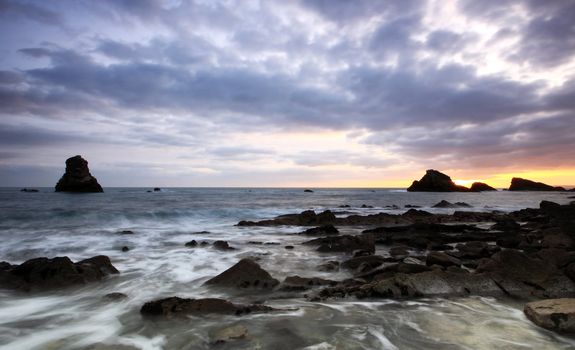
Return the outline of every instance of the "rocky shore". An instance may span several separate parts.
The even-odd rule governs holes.
[[[451,214],[436,214],[413,208],[401,214],[380,213],[365,215],[354,215],[327,210],[317,213],[311,210],[258,221],[242,220],[236,226],[242,229],[257,227],[299,227],[298,232],[285,233],[299,238],[299,247],[295,244],[284,248],[312,250],[318,255],[327,254],[338,257],[319,265],[308,266],[309,274],[277,278],[261,267],[256,256],[245,256],[229,268],[203,281],[206,289],[214,292],[215,298],[186,298],[176,295],[158,295],[158,299],[150,300],[141,306],[140,313],[146,319],[152,317],[173,318],[211,314],[243,316],[255,313],[270,313],[286,311],[266,305],[266,301],[294,297],[313,302],[348,299],[374,300],[383,299],[410,299],[424,297],[440,297],[444,298],[474,296],[513,297],[526,303],[545,300],[552,304],[557,317],[544,314],[544,305],[527,304],[525,312],[529,319],[543,327],[563,332],[575,330],[571,323],[573,304],[571,298],[575,297],[575,202],[565,205],[544,201],[538,207],[508,212],[474,212],[467,203],[440,201],[442,208],[466,208],[467,211],[456,211]],[[19,265],[0,262],[0,287],[17,292],[29,293],[92,285],[119,273],[107,256],[97,256],[74,263],[67,257],[31,259]],[[222,255],[237,250],[225,241],[217,240],[211,244],[193,241],[186,243],[186,249],[212,249]],[[234,300],[238,296],[253,295],[258,301]],[[335,277],[338,270],[346,271],[350,277],[343,279]],[[136,231],[120,231],[126,237],[138,236]],[[221,299],[222,292],[232,300]],[[325,277],[333,271],[334,278]]]

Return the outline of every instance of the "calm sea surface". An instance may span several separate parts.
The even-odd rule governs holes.
[[[436,213],[448,213],[454,210],[429,208],[442,199],[471,204],[474,211],[508,211],[537,206],[543,198],[564,204],[572,200],[566,193],[516,193],[503,191],[495,193],[412,193],[391,189],[314,189],[314,193],[304,193],[302,189],[186,188],[170,188],[148,194],[147,188],[107,188],[103,194],[74,194],[54,193],[51,188],[40,188],[40,193],[24,193],[15,188],[0,188],[0,261],[19,263],[34,257],[68,256],[74,261],[97,255],[108,255],[121,273],[102,282],[56,292],[29,295],[0,290],[0,349],[243,349],[574,349],[575,340],[536,328],[522,314],[522,302],[480,297],[403,301],[385,300],[342,300],[317,303],[279,293],[234,295],[208,289],[202,283],[228,268],[244,257],[258,257],[260,265],[280,281],[289,275],[343,279],[352,276],[345,271],[330,273],[317,271],[317,266],[329,260],[344,261],[347,257],[342,254],[319,254],[310,247],[298,245],[307,238],[292,234],[302,229],[297,227],[234,227],[239,220],[257,220],[310,209],[363,214],[383,212],[402,213],[408,203]],[[176,295],[182,297],[222,297],[238,303],[267,300],[269,306],[298,310],[241,317],[209,316],[159,322],[143,320],[138,311],[145,301]],[[214,330],[241,323],[249,329],[248,340],[216,346],[210,345],[210,337]],[[224,253],[208,248],[187,248],[183,245],[192,239],[198,241],[227,240],[236,250]],[[129,296],[127,300],[114,303],[104,302],[101,297],[110,292],[122,292]],[[343,233],[358,233],[363,228],[341,228]],[[273,242],[280,245],[253,245],[250,241]],[[133,235],[118,234],[122,230],[133,230]],[[386,254],[386,247],[378,247],[378,254]],[[285,250],[287,244],[296,245],[294,250]],[[123,246],[130,247],[129,253],[120,251]],[[359,208],[364,204],[374,208]]]

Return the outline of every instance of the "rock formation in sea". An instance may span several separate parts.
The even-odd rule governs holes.
[[[51,259],[43,257],[28,260],[20,265],[12,265],[6,262],[0,262],[0,287],[7,289],[25,291],[44,291],[84,284],[101,280],[106,276],[112,274],[119,274],[118,270],[111,264],[110,259],[106,256],[100,255],[74,263],[67,257],[56,257]]]
[[[511,182],[511,184],[508,190],[511,191],[565,191],[564,187],[556,187],[548,185],[543,183],[521,178],[514,177]]]
[[[248,258],[244,258],[227,270],[207,281],[205,284],[208,285],[223,287],[244,288],[248,288],[269,289],[274,287],[279,284],[279,281],[275,279],[266,271],[261,268],[258,263]]]
[[[463,186],[456,185],[451,179],[448,175],[442,173],[436,170],[431,169],[426,171],[426,174],[418,181],[414,181],[407,191],[412,192],[470,192],[470,189]]]
[[[96,178],[91,175],[88,166],[88,162],[79,155],[66,159],[66,168],[65,173],[58,182],[55,187],[55,192],[103,192],[103,190]]]
[[[497,191],[498,190],[485,183],[479,182],[475,182],[471,185],[470,190],[473,192],[495,191]]]

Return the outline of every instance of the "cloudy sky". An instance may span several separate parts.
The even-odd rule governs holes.
[[[260,0],[189,0],[74,0],[34,1],[0,0],[0,186],[53,186],[63,172],[65,158],[81,153],[90,163],[91,170],[103,186],[406,186],[432,167],[461,180],[485,180],[497,186],[506,186],[514,174],[557,185],[575,185],[575,0]]]

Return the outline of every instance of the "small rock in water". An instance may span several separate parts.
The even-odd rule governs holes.
[[[103,190],[96,178],[91,175],[88,166],[88,162],[79,155],[66,159],[66,168],[65,173],[58,182],[55,187],[55,192],[103,192]]]
[[[242,259],[236,264],[212,279],[209,280],[204,284],[224,287],[247,288],[260,288],[267,289],[272,288],[279,284],[279,281],[275,279],[266,271],[262,269],[258,263],[250,259]]]
[[[334,272],[339,270],[340,263],[337,261],[329,261],[325,263],[318,266],[318,270],[320,271],[327,272]]]
[[[310,189],[305,189],[304,192],[309,193],[313,193],[314,191]]]
[[[193,240],[191,241],[190,241],[186,243],[185,244],[186,247],[196,247],[198,245],[197,241]]]
[[[120,301],[126,299],[128,296],[126,294],[117,292],[113,292],[113,293],[106,294],[103,298],[108,301]]]
[[[248,334],[248,330],[245,326],[241,325],[237,325],[229,327],[217,331],[212,338],[213,344],[219,344],[227,342],[234,340],[237,340],[246,338]]]
[[[363,205],[362,203],[361,208],[373,208],[373,206],[364,204]]]
[[[575,332],[575,298],[562,298],[558,299],[550,299],[532,302],[525,304],[524,312],[528,319],[539,326],[551,330],[561,332]]]
[[[235,248],[229,246],[228,242],[226,241],[220,240],[214,242],[213,245],[214,248],[220,250],[234,250]]]
[[[130,250],[129,247],[125,246],[121,248],[122,252],[128,252]]]
[[[318,227],[311,228],[299,233],[299,234],[312,235],[335,235],[339,234],[339,232],[337,228],[330,224],[329,224]]]
[[[422,207],[417,205],[413,205],[407,204],[409,205],[405,205],[404,207],[409,209],[410,208],[420,208]]]
[[[134,232],[130,230],[123,230],[118,233],[126,235],[131,234],[129,235],[134,234]]]
[[[291,245],[287,245],[286,247],[285,245],[285,249],[289,250],[293,250],[294,248],[295,247]]]
[[[152,190],[155,192],[157,192],[162,191],[160,190],[162,189],[157,187]]]
[[[19,191],[24,192],[35,193],[40,191],[36,189],[34,189],[28,188],[24,188]]]

